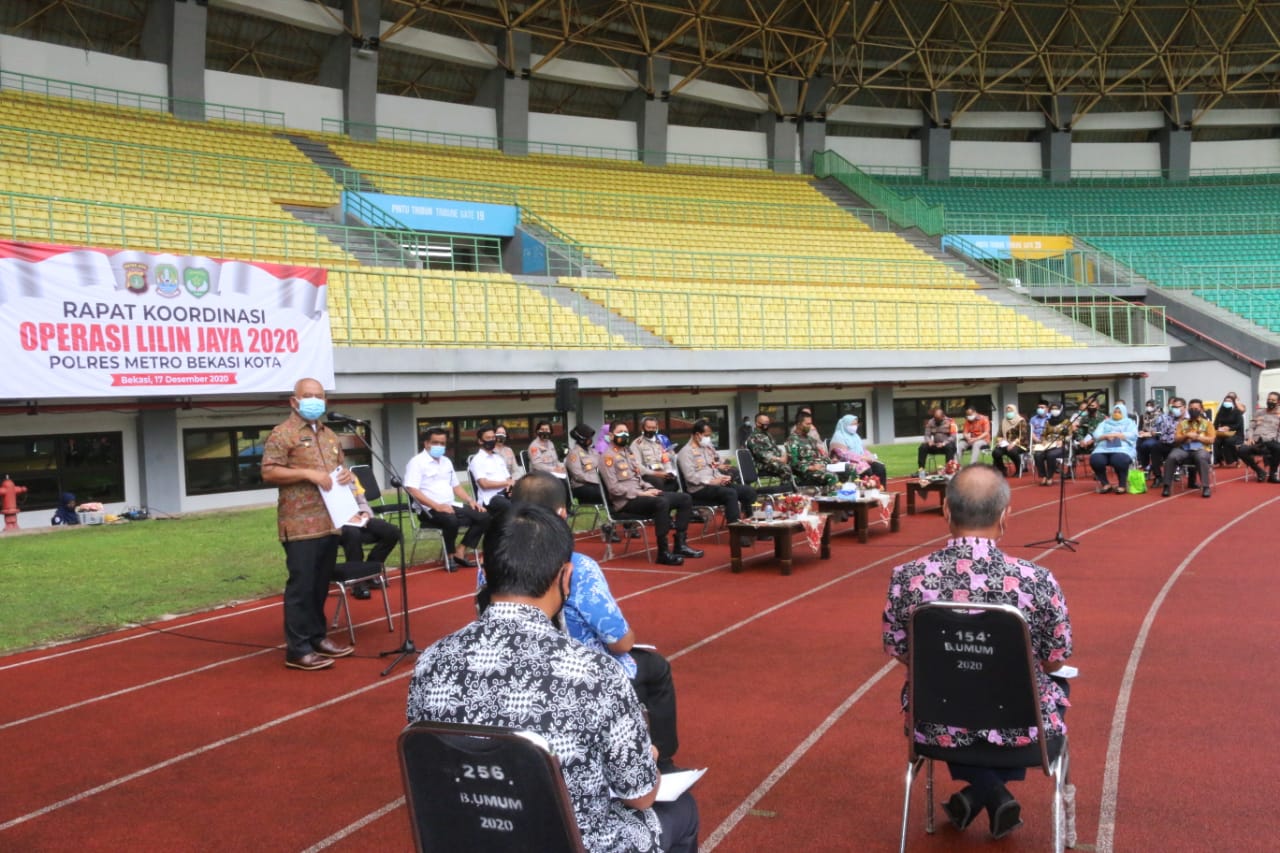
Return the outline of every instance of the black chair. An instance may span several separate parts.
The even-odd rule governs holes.
[[[624,542],[623,555],[629,551],[633,531],[638,531],[647,556],[651,563],[653,559],[653,553],[649,543],[648,528],[654,523],[651,517],[622,513],[614,513],[609,505],[608,494],[602,480],[599,484],[602,501],[600,509],[606,519],[606,526],[611,526],[611,529],[621,531],[627,535],[621,536]],[[606,548],[603,560],[607,561],[613,559],[613,549],[610,537],[606,536]]]
[[[784,477],[778,478],[779,483],[775,485],[765,485],[761,482],[759,473],[750,450],[745,448],[740,448],[735,451],[735,457],[740,476],[744,485],[752,486],[759,495],[770,494],[778,494],[796,492],[797,487],[792,473],[788,467]]]
[[[720,540],[720,531],[724,526],[723,517],[719,512],[720,507],[711,505],[694,503],[691,508],[692,516],[702,523],[701,538],[706,538],[709,534],[715,536],[718,545]],[[680,492],[689,493],[678,465],[673,467]],[[748,506],[744,511],[749,515],[752,509]],[[718,520],[723,523],[716,525]],[[712,525],[717,526],[712,531]]]
[[[349,469],[359,482],[364,491],[366,500],[376,515],[392,515],[407,511],[410,507],[405,503],[387,503],[383,493],[370,466],[366,465],[352,465]]]
[[[405,727],[397,741],[407,806],[416,848],[421,853],[580,853],[584,851],[571,800],[558,762],[538,737],[509,728],[442,723],[417,722]]]
[[[926,770],[926,832],[934,833],[933,761],[938,760],[986,767],[1009,768],[1039,766],[1053,781],[1054,850],[1058,853],[1075,842],[1074,809],[1068,810],[1068,738],[1046,736],[1035,671],[1038,667],[1025,617],[1015,607],[999,604],[936,602],[918,606],[912,613],[909,627],[907,736],[908,760],[899,851],[905,851],[913,782],[924,765]],[[913,733],[922,722],[974,730],[1005,729],[1036,729],[1037,741],[1022,748],[983,743],[965,747],[939,747],[917,743]]]

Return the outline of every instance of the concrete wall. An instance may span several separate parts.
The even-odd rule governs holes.
[[[1208,169],[1253,168],[1265,168],[1280,171],[1280,140],[1272,139],[1194,142],[1191,147],[1191,170]]]
[[[387,94],[377,94],[378,124],[388,126],[489,137],[496,137],[497,129],[496,114],[493,108],[448,103]]]
[[[166,98],[168,94],[168,67],[161,63],[128,59],[97,52],[0,35],[0,70],[20,73],[95,86],[102,86]]]
[[[767,143],[764,133],[752,131],[740,131],[693,127],[671,124],[668,131],[668,151],[672,154],[691,154],[758,159],[768,158]]]
[[[1126,170],[1160,172],[1161,166],[1159,143],[1151,143],[1074,143],[1072,147],[1072,165],[1073,173],[1092,170]]]
[[[873,172],[878,168],[899,167],[918,169],[921,164],[921,148],[919,139],[893,139],[835,136],[827,134],[827,147],[839,154],[851,163]]]
[[[341,89],[206,70],[205,87],[207,100],[213,103],[284,112],[286,126],[303,130],[322,130],[322,119],[341,119],[343,115],[343,98]]]
[[[637,148],[637,130],[635,121],[614,120],[530,112],[529,117],[529,140],[533,141],[575,146],[597,146],[605,148],[633,151]],[[589,150],[572,152],[580,156],[594,156],[617,157],[614,152],[598,152],[594,154]]]
[[[1003,142],[997,143],[983,142],[953,141],[951,145],[951,168],[953,172],[966,169],[1022,170],[1037,171],[1041,170],[1041,147],[1039,142]]]

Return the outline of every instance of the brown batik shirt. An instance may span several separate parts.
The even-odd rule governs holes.
[[[264,447],[262,465],[264,469],[270,466],[331,472],[345,460],[337,435],[324,424],[311,425],[295,411],[272,431]],[[319,538],[336,533],[319,488],[310,482],[301,481],[278,486],[278,532],[281,542]]]

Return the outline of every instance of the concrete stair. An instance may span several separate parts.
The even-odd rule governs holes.
[[[422,267],[421,261],[386,235],[352,219],[348,224],[359,227],[345,227],[339,220],[341,214],[338,208],[323,208],[283,205],[283,209],[295,218],[310,225],[323,237],[355,258],[361,265],[418,269]]]
[[[288,141],[324,171],[345,190],[364,192],[381,192],[375,184],[332,150],[327,143],[315,141],[301,134],[281,132],[274,135]]]
[[[627,343],[650,348],[669,348],[673,345],[664,338],[658,337],[632,321],[612,312],[568,287],[559,283],[554,277],[515,275],[516,280],[536,290],[548,298],[584,317],[591,322],[607,329],[613,334],[622,337]]]

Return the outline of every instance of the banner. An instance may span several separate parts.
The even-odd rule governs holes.
[[[956,245],[963,251],[973,251],[979,258],[1000,259],[1042,259],[1062,256],[1074,247],[1072,237],[1056,235],[947,235],[942,238],[943,249]]]
[[[514,235],[518,219],[518,208],[513,206],[444,199],[405,196],[376,193],[346,191],[344,195],[344,213],[350,208],[348,197],[356,196],[414,230],[450,234],[510,237]],[[352,209],[352,213],[359,216],[358,209]]]
[[[157,395],[170,396],[288,392],[299,378],[313,377],[330,389],[334,384],[332,343],[326,302],[327,273],[324,269],[122,250],[65,247],[0,241],[0,398],[27,399]]]

